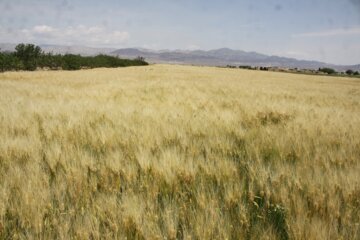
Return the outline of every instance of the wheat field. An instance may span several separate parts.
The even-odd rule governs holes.
[[[71,72],[60,71],[13,72],[0,74],[0,239],[360,239],[360,79],[302,75],[221,68],[166,65],[152,65],[143,67],[83,70]]]

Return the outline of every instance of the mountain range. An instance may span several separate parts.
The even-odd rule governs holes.
[[[338,71],[345,71],[349,69],[356,71],[360,71],[360,64],[356,65],[339,65],[326,63],[318,61],[301,60],[285,57],[267,55],[255,52],[248,52],[240,50],[235,50],[226,48],[204,51],[206,50],[162,50],[158,51],[140,48],[125,48],[121,49],[109,48],[95,48],[83,46],[44,45],[40,45],[40,46],[44,52],[50,52],[62,54],[70,53],[88,56],[100,54],[105,54],[117,56],[124,58],[134,58],[141,56],[151,63],[163,63],[184,64],[216,66],[236,65],[234,66],[245,65],[253,66],[276,67],[308,69],[315,69],[327,67],[335,69]],[[14,51],[16,44],[0,44],[1,51]]]
[[[147,61],[155,63],[191,64],[196,65],[221,66],[232,65],[238,66],[240,65],[253,66],[294,68],[305,69],[315,69],[327,67],[336,69],[338,71],[345,71],[349,69],[356,71],[360,71],[360,64],[356,65],[342,65],[330,64],[317,61],[301,60],[291,58],[276,56],[271,56],[255,52],[248,52],[240,50],[233,50],[228,48],[224,48],[206,51],[202,50],[187,51],[181,50],[167,50],[155,51],[146,49],[132,48],[127,48],[123,49],[119,49],[109,53],[120,57],[133,58],[139,56],[144,57]]]

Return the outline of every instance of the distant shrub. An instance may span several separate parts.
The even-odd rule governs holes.
[[[319,68],[319,70],[317,71],[329,74],[333,74],[337,73],[334,69],[330,68]]]
[[[141,61],[145,61],[145,58],[141,56],[139,56],[133,60]]]
[[[346,74],[352,76],[350,75],[357,76],[359,75],[359,72],[358,71],[354,71],[350,69],[346,71]]]
[[[69,54],[67,54],[62,57],[62,69],[67,70],[79,70],[81,67],[81,56],[77,55]]]
[[[236,66],[230,65],[225,66],[228,68],[236,68]]]
[[[239,68],[242,69],[254,69],[250,66],[246,65],[240,65]]]
[[[349,75],[353,75],[354,73],[354,71],[350,69],[346,71],[346,74]]]

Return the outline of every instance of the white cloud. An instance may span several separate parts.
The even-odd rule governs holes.
[[[113,30],[109,30],[105,28],[98,26],[94,26],[88,27],[83,25],[71,26],[64,28],[56,28],[51,26],[45,25],[38,25],[31,28],[22,29],[17,31],[8,31],[0,28],[0,32],[2,33],[0,37],[0,42],[32,42],[37,43],[60,44],[70,44],[74,45],[79,44],[83,45],[104,46],[118,46],[123,44],[130,38],[130,34],[125,31]]]
[[[200,49],[200,46],[199,46],[195,44],[191,44],[187,46],[186,45],[185,50],[196,50]]]
[[[49,33],[54,32],[54,28],[51,27],[46,25],[38,25],[40,26],[36,26],[33,28],[33,32],[42,34],[43,33]]]
[[[329,37],[336,36],[355,35],[360,35],[360,27],[354,27],[352,28],[345,28],[328,30],[324,31],[314,32],[301,33],[292,35],[292,37],[296,38],[311,37]]]

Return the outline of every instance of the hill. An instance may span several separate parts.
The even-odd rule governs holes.
[[[201,50],[189,51],[176,50],[174,51],[165,50],[161,51],[154,51],[145,49],[131,48],[127,48],[125,49],[119,49],[110,53],[112,54],[132,58],[138,56],[142,56],[151,62],[158,63],[194,64],[195,65],[221,66],[228,65],[248,65],[253,66],[276,67],[296,68],[311,69],[315,69],[327,67],[336,69],[338,71],[345,71],[349,69],[356,71],[360,71],[360,65],[348,65],[350,66],[330,64],[317,61],[298,60],[293,58],[289,58],[276,56],[270,56],[254,52],[249,52],[224,48],[206,51]]]

